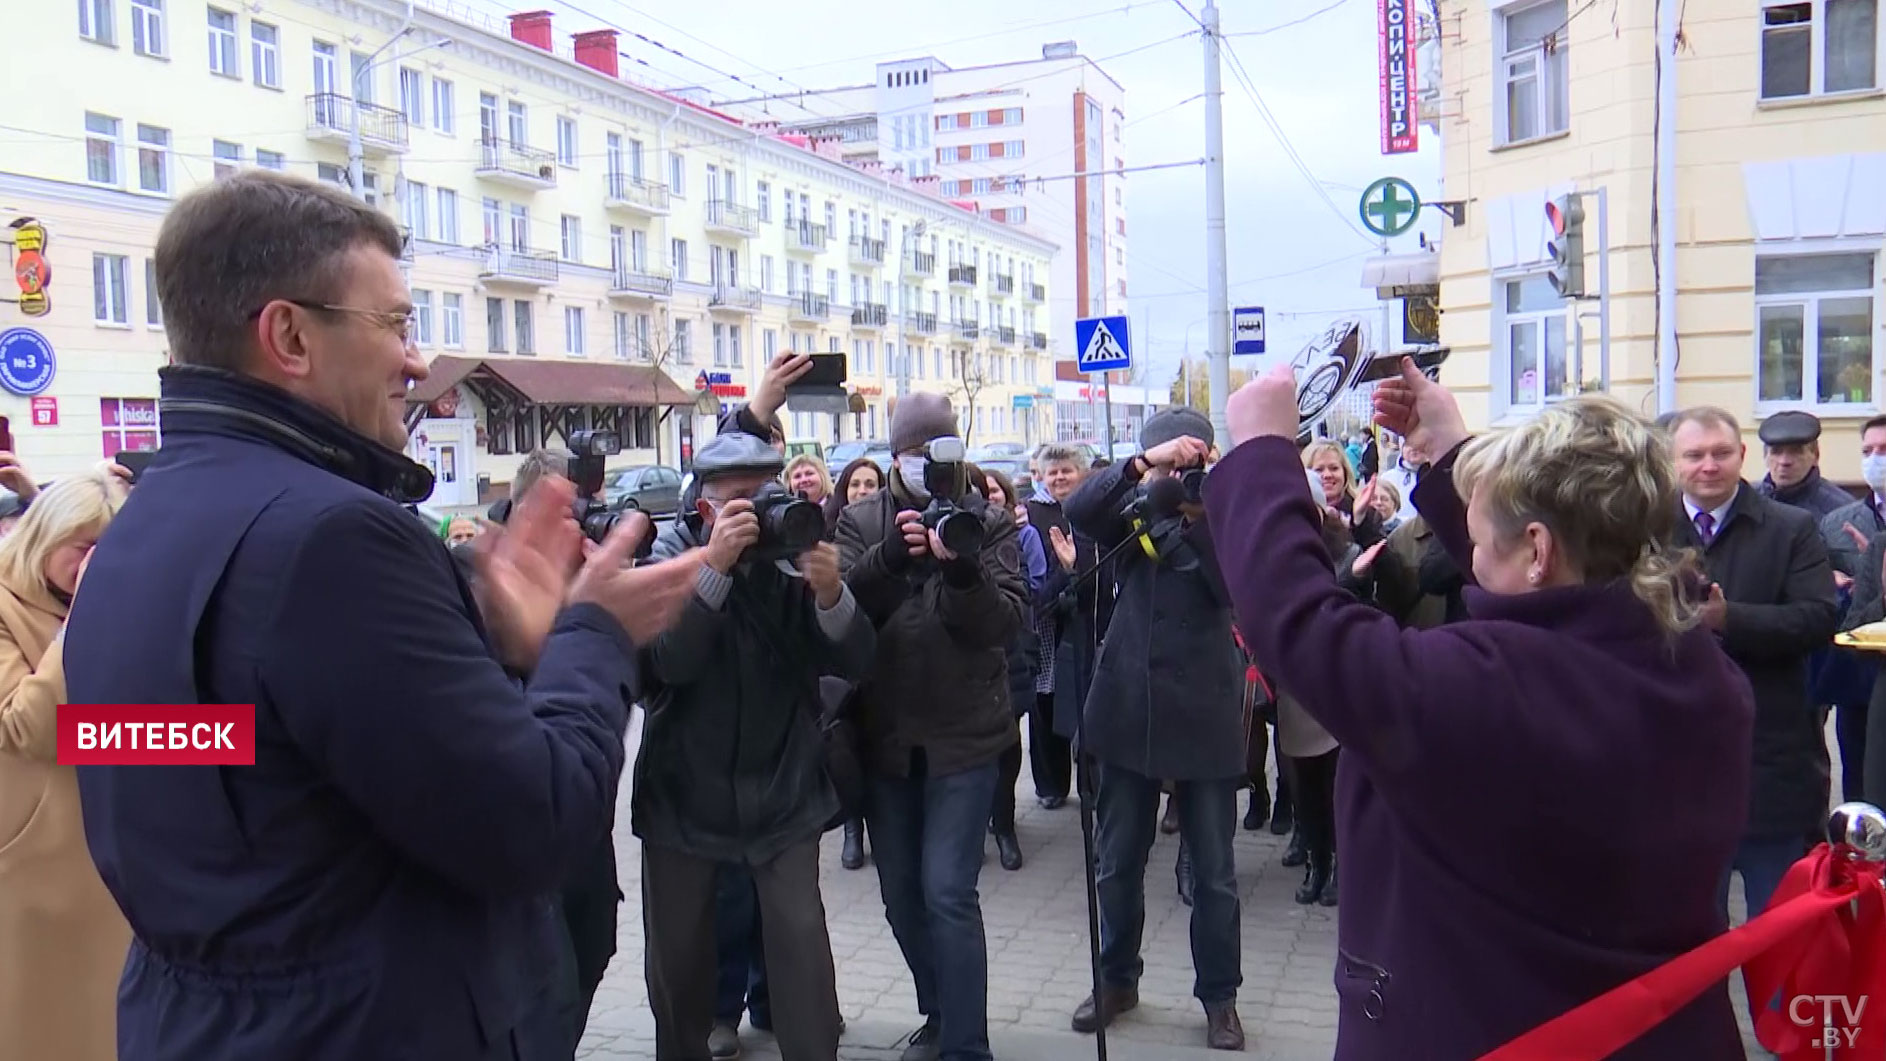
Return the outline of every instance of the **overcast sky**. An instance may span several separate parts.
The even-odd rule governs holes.
[[[1344,314],[1380,319],[1373,292],[1359,286],[1363,259],[1379,251],[1356,217],[1360,189],[1380,176],[1410,179],[1425,200],[1438,197],[1438,143],[1424,128],[1419,155],[1381,156],[1378,112],[1376,0],[1222,0],[1221,23],[1229,38],[1224,70],[1230,304],[1266,306],[1271,349],[1292,353]],[[562,34],[602,22],[652,38],[672,52],[625,35],[622,49],[649,64],[659,82],[706,84],[719,98],[758,94],[722,75],[736,75],[765,92],[869,82],[874,62],[929,54],[954,67],[1039,58],[1042,43],[1070,39],[1127,89],[1127,166],[1195,159],[1204,155],[1203,51],[1196,25],[1174,0],[961,0],[860,4],[852,0],[720,0],[713,4],[678,4],[653,0],[547,0]],[[1150,358],[1149,384],[1162,385],[1172,377],[1188,338],[1194,357],[1201,353],[1207,310],[1202,166],[1135,174],[1127,181],[1129,300],[1135,361]],[[1235,73],[1234,55],[1320,189],[1292,162]],[[1426,217],[1392,249],[1415,250],[1418,230],[1438,237],[1441,219]],[[1072,320],[1055,320],[1062,349],[1072,348]],[[492,0],[471,1],[496,15],[520,8]],[[1193,35],[1121,56],[1191,29]],[[1184,0],[1197,13],[1203,0]]]

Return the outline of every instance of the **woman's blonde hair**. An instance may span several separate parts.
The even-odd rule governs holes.
[[[1462,452],[1453,470],[1454,485],[1463,500],[1477,496],[1501,537],[1517,537],[1530,522],[1549,527],[1569,566],[1590,583],[1626,578],[1636,596],[1648,606],[1666,631],[1677,633],[1696,625],[1699,608],[1686,590],[1697,572],[1694,552],[1671,549],[1666,542],[1680,498],[1668,437],[1649,421],[1610,397],[1587,396],[1556,403],[1523,425],[1475,440]]]
[[[45,563],[54,550],[80,536],[99,536],[123,504],[127,491],[121,480],[107,472],[92,471],[58,479],[33,498],[25,514],[7,537],[0,541],[0,582],[16,587],[46,586]]]
[[[1342,446],[1330,441],[1321,441],[1310,444],[1302,452],[1302,464],[1307,469],[1311,469],[1322,455],[1327,454],[1333,457],[1343,470],[1343,492],[1345,496],[1353,496],[1356,491],[1355,473]]]
[[[818,458],[810,454],[802,453],[788,461],[780,480],[789,485],[794,472],[799,468],[808,466],[814,468],[822,485],[822,497],[833,496],[833,484],[825,464]]]

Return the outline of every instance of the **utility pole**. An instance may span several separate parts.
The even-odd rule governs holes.
[[[351,90],[348,105],[350,114],[348,151],[350,188],[357,199],[365,200],[364,175],[364,155],[361,125],[361,103],[364,80],[382,56],[396,45],[413,28],[415,0],[408,0],[403,21],[389,39],[371,54],[367,61],[350,71]]]
[[[1209,320],[1206,347],[1209,369],[1211,422],[1222,447],[1229,447],[1229,435],[1225,414],[1230,382],[1230,336],[1223,143],[1222,83],[1221,79],[1219,13],[1213,0],[1206,0],[1201,16],[1204,46],[1204,90],[1206,146],[1206,227],[1207,279]]]

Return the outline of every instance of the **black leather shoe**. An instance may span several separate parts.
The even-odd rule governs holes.
[[[1274,803],[1270,819],[1270,832],[1274,835],[1282,836],[1291,833],[1295,826],[1294,808],[1287,789],[1280,791]]]
[[[1177,893],[1182,902],[1189,907],[1193,905],[1195,892],[1195,874],[1193,864],[1187,848],[1181,844],[1175,867]]]
[[[1308,854],[1300,832],[1293,832],[1288,845],[1280,861],[1285,868],[1293,868],[1304,865],[1308,860]]]
[[[1213,1050],[1242,1052],[1245,1048],[1245,1037],[1234,1001],[1228,1000],[1223,1002],[1206,1005],[1208,1027],[1208,1047]]]
[[[1165,811],[1159,827],[1161,833],[1169,835],[1178,833],[1181,827],[1178,811],[1176,795],[1172,795],[1167,798]]]
[[[933,1018],[910,1035],[898,1061],[937,1061],[940,1057],[940,1024]]]
[[[1071,1025],[1073,1030],[1084,1034],[1093,1033],[1103,1024],[1110,1026],[1118,1015],[1136,1008],[1139,1003],[1137,988],[1117,988],[1107,985],[1102,992],[1102,1005],[1097,1006],[1092,994],[1082,1002],[1073,1015]]]
[[[1256,831],[1261,829],[1269,818],[1271,810],[1271,801],[1268,791],[1261,785],[1254,788],[1250,797],[1246,814],[1243,820],[1243,829],[1247,831]]]
[[[1005,831],[997,831],[994,835],[1000,863],[1003,869],[1009,871],[1019,870],[1024,865],[1024,858],[1015,834],[1012,828]]]
[[[1330,880],[1332,869],[1330,861],[1324,857],[1317,857],[1309,860],[1304,879],[1294,896],[1294,901],[1300,905],[1310,905],[1319,902]]]
[[[1337,865],[1332,859],[1328,877],[1319,895],[1318,900],[1319,905],[1332,908],[1338,906],[1338,870]]]
[[[843,827],[843,847],[841,855],[841,865],[848,870],[857,870],[863,866],[865,858],[864,850],[863,825],[861,821],[852,820],[845,823]]]
[[[1039,798],[1038,802],[1043,809],[1052,811],[1057,810],[1064,806],[1067,801],[1067,797],[1058,795]]]

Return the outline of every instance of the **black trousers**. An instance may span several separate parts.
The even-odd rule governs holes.
[[[1037,694],[1034,709],[1029,712],[1029,757],[1037,798],[1067,798],[1071,790],[1073,765],[1071,741],[1055,732],[1053,725],[1054,711],[1054,693]]]
[[[707,1042],[716,1016],[718,965],[715,935],[716,880],[719,863],[644,843],[642,880],[646,980],[650,1006],[656,1021],[656,1061],[708,1061]],[[750,866],[758,897],[775,1037],[783,1061],[834,1061],[839,1037],[839,1016],[833,960],[818,878],[819,838],[814,837],[793,846],[766,864]]]
[[[1016,741],[1002,755],[998,762],[998,779],[991,812],[991,824],[995,832],[1013,833],[1015,828],[1016,795],[1023,759],[1018,720],[1016,728]]]
[[[1327,861],[1334,857],[1335,845],[1334,789],[1339,748],[1320,756],[1308,757],[1284,757],[1285,766],[1291,775],[1290,793],[1293,803],[1297,825],[1312,861]]]

